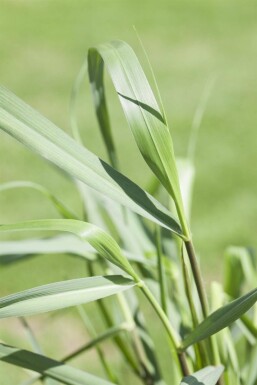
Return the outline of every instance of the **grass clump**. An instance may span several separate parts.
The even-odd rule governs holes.
[[[2,190],[13,188],[32,188],[43,194],[54,206],[61,218],[37,220],[1,225],[0,232],[23,232],[46,231],[55,234],[47,238],[2,242],[1,260],[14,263],[32,255],[51,253],[65,253],[81,260],[81,265],[87,267],[87,277],[62,281],[29,289],[0,298],[0,318],[20,317],[32,343],[33,352],[0,343],[0,360],[37,372],[26,383],[31,384],[39,380],[45,382],[53,380],[72,385],[103,385],[128,383],[100,345],[107,340],[112,340],[124,363],[134,375],[133,381],[147,385],[168,384],[257,384],[255,364],[257,330],[255,308],[257,293],[253,286],[256,279],[254,256],[245,249],[229,248],[226,252],[226,272],[224,284],[212,283],[209,291],[211,302],[208,297],[192,238],[189,220],[194,168],[193,160],[195,135],[192,139],[188,158],[178,163],[174,154],[172,139],[162,104],[157,101],[140,64],[132,48],[122,41],[114,41],[91,48],[73,89],[71,109],[71,122],[76,141],[26,104],[4,87],[0,87],[0,128],[4,131],[66,172],[78,190],[85,208],[83,217],[78,217],[56,197],[42,186],[24,181],[18,181],[0,186]],[[59,360],[55,360],[44,355],[25,317],[65,308],[76,305],[79,316],[92,337],[91,341]],[[147,192],[120,171],[117,147],[113,138],[104,84],[104,70],[106,66],[138,148],[155,177]],[[75,110],[79,88],[87,68],[96,115],[108,156],[109,162],[104,161],[84,147],[77,124]],[[67,363],[92,348],[96,349],[106,380],[71,366]],[[93,301],[98,301],[95,310],[106,328],[98,335],[84,304]],[[204,99],[194,121],[194,134],[200,123]],[[152,319],[154,313],[158,320],[158,327],[153,328]],[[248,350],[248,359],[242,359],[242,349]],[[251,290],[245,294],[246,284]]]

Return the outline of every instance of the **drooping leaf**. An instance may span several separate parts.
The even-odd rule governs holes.
[[[147,218],[167,228],[183,237],[181,229],[178,223],[166,209],[155,199],[137,185],[75,141],[65,133],[6,89],[0,86],[0,128],[34,151],[41,155],[76,178],[87,184],[94,189]]]
[[[257,287],[243,296],[231,302],[220,308],[211,314],[189,334],[184,340],[182,344],[182,348],[185,349],[189,346],[210,336],[214,334],[228,326],[239,318],[249,310],[255,303],[257,299]]]
[[[224,369],[225,368],[221,365],[216,367],[214,366],[209,366],[196,372],[191,375],[184,377],[181,382],[180,385],[216,385]]]
[[[112,383],[78,369],[72,367],[63,363],[52,359],[45,356],[34,353],[29,351],[6,345],[0,343],[0,360],[7,363],[40,373],[46,375],[51,378],[59,381],[64,384],[69,385],[113,385]]]
[[[76,235],[87,242],[103,257],[107,259],[112,263],[118,266],[132,276],[134,276],[134,272],[131,266],[127,260],[123,255],[116,241],[108,234],[99,228],[89,223],[76,220],[62,219],[51,219],[47,220],[38,220],[22,222],[14,224],[4,225],[0,225],[0,232],[14,232],[28,230],[32,231],[34,230],[38,231],[41,230],[69,232]]]
[[[63,281],[37,287],[9,295],[0,299],[0,318],[15,317],[20,317],[52,311],[64,308],[94,301],[120,292],[131,288],[136,285],[133,281],[122,276],[114,275],[116,276],[99,276]]]

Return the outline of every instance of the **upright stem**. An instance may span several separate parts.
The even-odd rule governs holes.
[[[182,375],[189,375],[189,370],[184,352],[178,352],[180,344],[179,341],[178,337],[175,331],[172,327],[169,321],[169,320],[161,307],[151,292],[145,284],[141,281],[139,285],[140,288],[154,309],[164,326],[168,334],[172,349],[175,354],[174,355],[177,365],[180,370]]]
[[[190,232],[187,223],[182,202],[179,205],[179,201],[175,201],[176,208],[182,229],[184,237],[183,238],[189,259],[197,291],[201,306],[202,312],[205,319],[208,315],[209,311],[209,307],[208,303],[207,296],[204,286],[201,273],[192,242]],[[216,365],[220,363],[220,359],[215,336],[209,339],[209,341],[213,360]],[[222,379],[218,380],[218,385],[222,385]]]
[[[167,314],[167,291],[165,279],[165,275],[163,263],[162,259],[163,259],[162,249],[161,242],[161,233],[160,229],[157,225],[156,228],[156,246],[157,254],[158,272],[160,292],[160,299],[163,311]]]
[[[208,314],[208,304],[207,297],[202,278],[201,273],[199,267],[198,261],[197,261],[192,241],[188,240],[189,241],[185,241],[185,245],[190,262],[191,267],[199,298],[204,318],[206,318]]]
[[[187,251],[191,266],[195,283],[200,301],[203,314],[203,315],[205,319],[208,315],[209,311],[209,307],[207,297],[202,278],[198,262],[195,253],[192,241],[190,239],[189,241],[185,241],[185,246]],[[215,336],[214,336],[209,339],[209,340],[212,357],[213,360],[216,365],[220,363],[219,353],[217,348]],[[220,381],[217,383],[220,384]]]

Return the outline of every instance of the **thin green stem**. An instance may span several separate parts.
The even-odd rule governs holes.
[[[116,336],[122,332],[127,332],[125,331],[131,330],[131,325],[126,324],[128,323],[124,323],[117,326],[115,326],[109,329],[98,336],[92,340],[85,344],[83,346],[72,353],[63,358],[63,359],[60,361],[65,363],[75,358],[82,353],[94,347],[108,339],[112,338]]]
[[[114,341],[125,358],[127,362],[138,376],[141,376],[141,372],[138,364],[134,356],[131,351],[127,346],[127,345],[119,335],[118,335],[114,337]],[[98,300],[97,303],[100,309],[106,323],[108,327],[112,327],[113,325],[113,320],[106,307],[102,300]]]
[[[127,362],[135,373],[141,378],[141,370],[139,365],[134,356],[132,351],[121,337],[121,336],[117,335],[113,339],[116,345],[117,346]],[[102,316],[108,328],[114,327],[114,323],[112,317],[109,312],[102,299],[96,301]],[[89,273],[92,277],[94,274],[92,264],[89,262],[87,264]]]
[[[183,249],[183,245],[182,243],[181,252],[181,258],[182,270],[184,285],[186,296],[190,310],[193,325],[194,329],[199,323],[198,317],[193,298],[192,293],[189,274],[184,257]],[[199,344],[195,344],[194,349],[195,349],[196,361],[198,364],[199,368],[203,367],[204,363],[202,362],[206,361],[205,358],[204,346],[200,343]]]
[[[186,295],[189,306],[193,324],[194,327],[196,327],[199,323],[198,317],[194,302],[192,295],[191,285],[190,283],[190,279],[188,271],[185,260],[184,259],[183,248],[183,244],[182,243],[181,252],[181,258],[182,270],[184,285]]]
[[[99,344],[113,337],[122,332],[128,331],[130,329],[130,325],[125,324],[120,324],[120,325],[109,329],[105,332],[99,335],[99,336],[85,344],[83,346],[72,353],[66,356],[60,360],[60,362],[65,363],[77,357],[81,354],[93,348],[97,348]],[[30,385],[39,380],[41,380],[48,376],[46,375],[35,375],[31,380]],[[109,372],[109,373],[110,380],[114,381],[114,377],[113,373],[110,373],[110,368],[109,365],[104,369]],[[115,381],[117,382],[116,378],[115,376]],[[102,352],[101,349],[100,352]]]
[[[189,259],[192,270],[193,275],[197,290],[197,291],[201,305],[202,311],[204,317],[205,319],[208,315],[209,308],[208,304],[207,297],[202,278],[198,262],[195,253],[192,241],[190,239],[189,241],[185,241],[185,245]]]
[[[208,303],[207,296],[204,286],[201,273],[197,259],[195,253],[193,244],[191,240],[185,242],[185,245],[191,266],[193,275],[197,290],[199,298],[201,304],[202,312],[205,319],[208,315],[209,311],[209,307]],[[220,359],[215,336],[209,339],[210,349],[212,357],[212,361],[213,360],[215,365],[221,364],[220,363]]]
[[[153,295],[144,282],[140,281],[138,285],[154,309],[159,318],[163,324],[167,332],[171,346],[173,355],[178,368],[181,372],[181,375],[187,375],[190,373],[188,367],[186,359],[184,352],[178,352],[180,345],[179,337],[173,328],[169,321],[169,320],[161,307],[158,302]]]
[[[96,342],[95,347],[96,351],[98,355],[100,361],[109,379],[113,382],[118,383],[118,380],[116,375],[113,371],[112,367],[109,364],[101,347]],[[99,336],[97,336],[95,329],[87,315],[85,310],[82,305],[81,305],[77,307],[80,316],[84,323],[87,328],[88,331],[94,339],[91,341],[97,340]],[[66,360],[69,360],[75,357],[75,355],[73,352],[70,356],[66,357]],[[97,342],[101,342],[101,338],[100,340]],[[108,329],[111,330],[112,328]]]
[[[126,323],[130,325],[131,326],[130,330],[133,343],[134,347],[135,354],[137,355],[139,361],[142,368],[147,368],[148,364],[147,359],[142,343],[141,339],[140,339],[136,329],[136,325],[130,309],[128,305],[127,301],[123,293],[117,293],[117,298],[120,304],[121,309],[123,313]]]
[[[167,288],[165,282],[165,274],[163,262],[162,260],[163,258],[161,243],[161,233],[160,229],[157,225],[156,228],[156,243],[157,257],[158,275],[158,279],[160,290],[160,297],[161,305],[163,310],[167,315]]]

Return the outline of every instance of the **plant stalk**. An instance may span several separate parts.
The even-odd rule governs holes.
[[[156,228],[156,241],[157,259],[158,273],[160,292],[160,300],[163,311],[167,314],[167,291],[165,279],[165,274],[162,259],[163,257],[161,243],[161,233],[160,229],[157,225]]]
[[[192,270],[193,275],[199,298],[204,318],[206,318],[208,315],[209,306],[208,305],[207,297],[202,278],[198,262],[195,253],[193,244],[191,240],[187,240],[189,241],[185,241],[185,245],[190,263]]]
[[[190,372],[187,364],[186,357],[184,352],[178,352],[180,344],[179,339],[177,334],[170,323],[167,317],[162,308],[151,292],[145,284],[145,283],[139,280],[138,285],[142,291],[145,296],[151,304],[159,318],[163,324],[168,334],[169,338],[176,362],[178,368],[180,369],[181,375],[186,376],[190,374]]]

